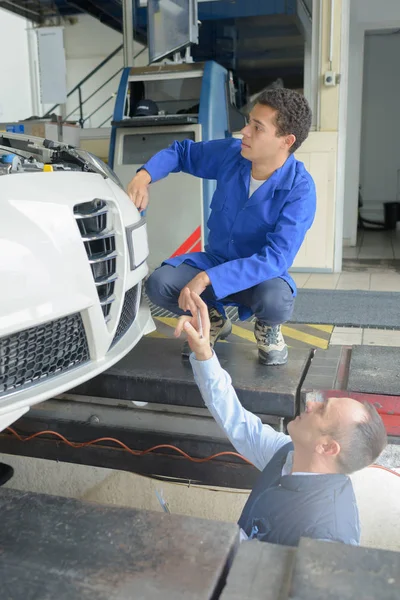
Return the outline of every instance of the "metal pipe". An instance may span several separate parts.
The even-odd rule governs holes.
[[[82,102],[82,106],[91,99],[113,79],[121,72],[123,68],[122,67],[108,79],[100,86],[90,95],[84,100]],[[65,118],[64,121],[67,121],[79,108],[79,106],[73,109]]]
[[[111,120],[112,120],[113,116],[113,114],[111,114],[108,118],[103,121],[98,127],[99,128],[103,127],[104,124]]]
[[[79,102],[79,111],[80,115],[79,122],[81,128],[85,127],[84,126],[83,110],[82,95],[81,87],[78,88]]]
[[[323,0],[319,0],[318,5],[318,44],[316,44],[317,56],[317,78],[316,89],[317,93],[316,106],[316,130],[320,132],[321,126],[321,93],[320,84],[319,84],[322,65],[322,38],[323,16]],[[312,50],[315,52],[315,49]]]
[[[133,36],[133,0],[123,0],[123,49],[124,67],[129,67],[133,66],[134,45]]]
[[[84,119],[84,123],[85,122],[89,119],[95,114],[102,108],[111,100],[115,98],[115,95],[113,94],[107,99],[91,113]]]
[[[330,22],[330,33],[329,54],[329,63],[330,67],[329,68],[331,72],[332,70],[333,56],[334,30],[334,18],[335,0],[331,0]]]
[[[311,24],[312,22],[312,15],[307,6],[304,0],[299,0],[300,3],[307,17],[310,22]]]

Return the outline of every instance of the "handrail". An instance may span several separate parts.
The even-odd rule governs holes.
[[[89,115],[83,120],[83,124],[102,108],[111,100],[116,96],[113,94],[110,96],[100,105]]]
[[[75,108],[65,117],[65,121],[67,121],[74,113],[80,109],[80,106],[82,106],[92,98],[104,87],[118,75],[123,69],[123,67],[122,67],[116,71],[113,75],[102,84],[91,94],[84,100],[81,103],[81,105],[79,105]]]
[[[83,112],[83,105],[92,98],[118,75],[123,69],[123,67],[120,68],[110,77],[91,93],[86,99],[82,100],[82,85],[86,83],[89,80],[119,52],[124,47],[121,45],[102,61],[88,74],[66,95],[68,99],[73,93],[78,92],[78,99],[79,103],[77,107],[61,120],[65,122],[77,111],[79,111],[79,124],[82,129],[86,121],[112,99],[116,95],[112,95],[87,117],[84,119]],[[42,118],[47,118],[54,110],[60,106],[60,103],[53,106]],[[147,49],[144,46],[133,58],[133,62]],[[103,122],[101,126],[109,120],[109,119]]]

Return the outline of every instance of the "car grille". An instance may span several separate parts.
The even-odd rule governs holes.
[[[115,282],[117,278],[116,269],[116,263],[117,255],[115,241],[115,231],[109,228],[109,210],[106,200],[96,199],[92,201],[78,204],[74,208],[74,213],[83,242],[86,250],[104,317],[107,323],[110,319],[111,306],[115,299],[114,294]]]
[[[14,392],[52,377],[57,376],[71,369],[89,361],[89,353],[85,331],[80,313],[69,316],[15,333],[0,339],[0,396]]]
[[[140,283],[135,286],[126,292],[120,319],[111,347],[112,348],[126,333],[135,320],[137,314],[140,297],[141,285]]]

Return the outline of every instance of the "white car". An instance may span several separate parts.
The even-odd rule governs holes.
[[[0,133],[0,431],[16,420],[32,406],[82,383],[107,369],[129,352],[143,336],[155,329],[148,305],[142,295],[142,283],[148,272],[146,260],[148,253],[146,224],[111,170],[101,161],[88,153],[60,143],[17,134]]]

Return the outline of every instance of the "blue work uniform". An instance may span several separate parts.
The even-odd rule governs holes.
[[[207,223],[209,230],[208,243],[204,252],[194,252],[167,259],[164,264],[178,266],[183,263],[207,272],[217,299],[222,299],[271,279],[280,278],[286,281],[296,295],[296,285],[288,272],[309,228],[313,223],[316,207],[315,185],[311,176],[306,170],[303,164],[290,155],[283,166],[275,171],[249,198],[249,189],[252,163],[241,155],[241,141],[233,138],[197,143],[190,140],[175,142],[168,148],[156,154],[144,166],[154,183],[171,173],[184,172],[198,177],[217,181],[217,187],[210,206],[211,213]],[[245,309],[240,318],[249,317],[249,311]]]

